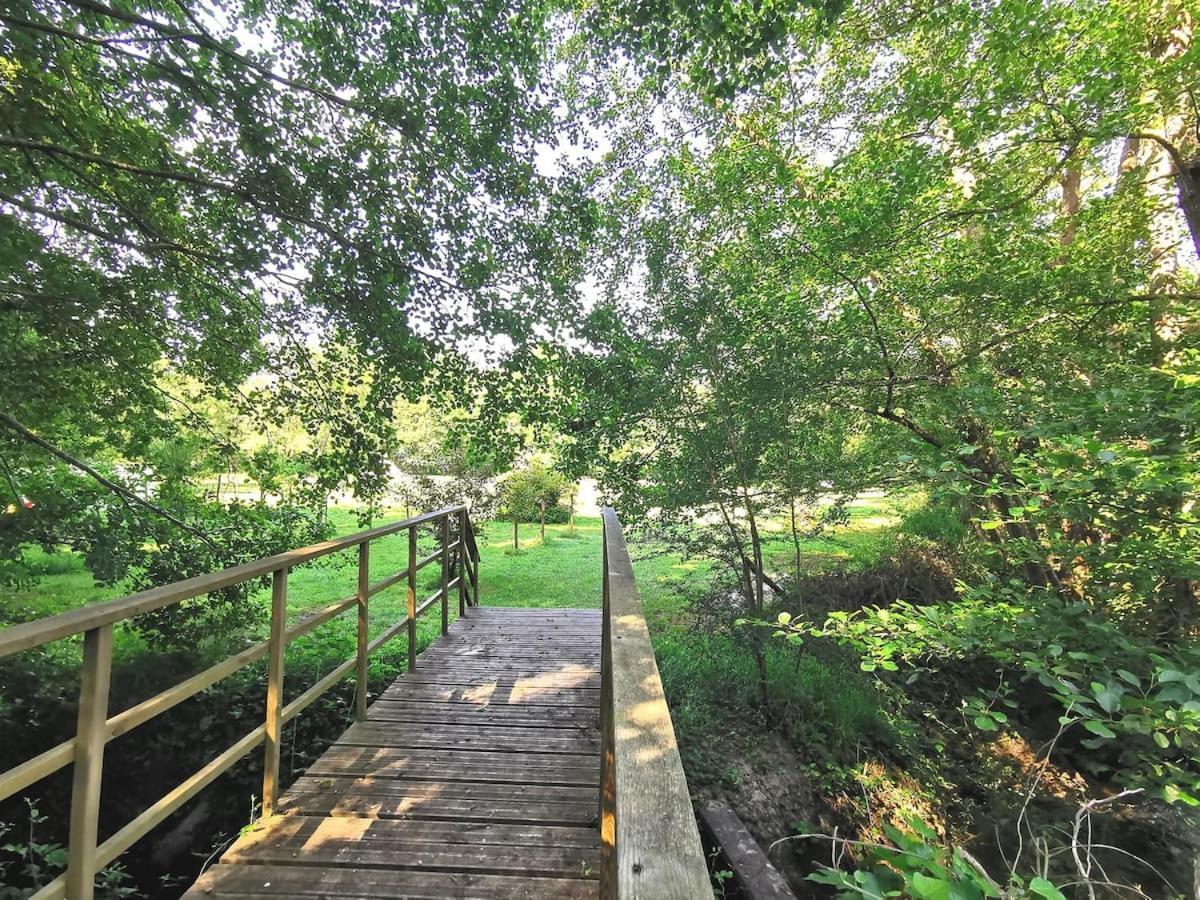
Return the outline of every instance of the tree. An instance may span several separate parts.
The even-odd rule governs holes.
[[[597,63],[623,91],[604,105],[618,132],[594,179],[605,199],[606,294],[588,318],[586,344],[568,363],[576,396],[561,427],[600,456],[608,489],[645,520],[715,535],[702,549],[740,580],[746,607],[760,612],[766,580],[756,537],[772,496],[820,496],[822,468],[848,490],[867,479],[919,484],[966,513],[988,573],[963,589],[964,602],[896,614],[868,611],[818,632],[871,650],[864,667],[883,668],[908,630],[927,627],[932,643],[911,649],[910,661],[961,652],[992,654],[1003,677],[1024,678],[1085,719],[1092,764],[1129,783],[1155,783],[1168,801],[1200,802],[1200,762],[1178,730],[1193,693],[1171,685],[1190,666],[1196,626],[1198,449],[1195,421],[1200,358],[1195,317],[1198,266],[1192,185],[1198,131],[1193,3],[1115,3],[781,4],[752,8],[720,1],[667,9],[614,0],[588,9],[609,42]],[[1029,628],[1008,639],[1012,610]],[[1139,687],[1126,705],[1119,682]]]
[[[553,34],[544,3],[419,3],[400,10],[272,2],[237,4],[212,11],[176,4],[35,0],[0,12],[0,115],[6,124],[0,143],[0,381],[15,388],[5,396],[0,451],[16,482],[37,481],[49,492],[65,481],[47,477],[55,460],[75,459],[75,473],[106,470],[105,489],[154,464],[184,422],[223,468],[242,434],[299,425],[309,441],[301,453],[261,459],[273,486],[298,458],[303,476],[288,475],[286,491],[321,509],[332,490],[347,489],[374,503],[386,488],[393,401],[435,389],[440,396],[469,400],[480,388],[477,367],[462,352],[479,336],[514,347],[507,371],[520,369],[520,351],[543,342],[531,319],[552,330],[572,306],[578,243],[591,214],[573,179],[542,177],[533,165],[534,147],[555,129],[554,102],[544,80]],[[171,509],[158,502],[188,542],[220,516],[178,493]],[[6,556],[37,537],[16,516],[4,531]],[[136,543],[167,538],[148,526]],[[75,525],[105,521],[99,508]],[[47,508],[71,498],[43,496]],[[79,538],[64,527],[59,544]],[[229,415],[221,422],[209,398]]]
[[[545,520],[547,508],[557,505],[568,489],[566,479],[560,474],[535,460],[525,467],[509,473],[501,483],[501,504],[508,517],[513,520],[513,550],[519,550],[519,522],[539,518],[541,540],[545,543]]]
[[[608,165],[611,301],[591,317],[590,340],[607,355],[581,354],[577,420],[609,431],[610,455],[625,445],[659,447],[697,407],[687,392],[712,391],[717,409],[737,419],[738,401],[715,386],[744,370],[760,374],[744,420],[788,438],[769,452],[777,466],[832,433],[856,435],[918,479],[946,465],[964,474],[976,515],[992,523],[986,533],[1030,579],[1069,595],[1071,578],[1038,524],[1008,515],[1025,491],[1016,472],[1018,457],[1039,445],[1034,423],[1085,414],[1097,423],[1109,388],[1149,385],[1157,361],[1146,312],[1164,303],[1177,311],[1193,289],[1187,278],[1167,286],[1153,276],[1162,244],[1147,238],[1164,215],[1183,225],[1180,208],[1162,209],[1145,186],[1124,181],[1112,165],[1114,143],[1179,113],[1190,92],[1184,55],[1154,52],[1171,18],[1152,16],[1138,33],[1119,26],[1134,10],[1120,4],[1043,4],[1031,20],[1009,3],[982,6],[953,4],[911,19],[887,3],[840,11],[834,33],[823,16],[804,7],[776,7],[730,25],[724,3],[699,8],[720,22],[712,38],[658,49],[674,62],[653,72],[662,92],[627,96],[630,109],[670,96],[660,129],[649,133],[631,111],[626,141],[644,149],[614,155]],[[772,34],[745,78],[678,80],[676,74],[760,25]],[[1188,438],[1180,406],[1163,420],[1135,419],[1134,434],[1183,450]],[[1189,375],[1189,331],[1176,317],[1169,379]],[[626,22],[627,6],[612,4],[615,40],[642,42],[646,31]],[[1142,509],[1178,504],[1182,485],[1176,479]],[[715,480],[689,466],[692,482],[716,504]],[[1184,543],[1170,565],[1179,578],[1192,578]],[[674,369],[679,390],[645,374]],[[777,424],[780,411],[803,427],[793,433]],[[613,471],[629,469],[628,456],[618,452]],[[1080,37],[1066,45],[1048,37],[1066,32]],[[1147,600],[1170,607],[1167,591]],[[746,464],[750,483],[766,477]],[[875,455],[866,472],[889,462]]]

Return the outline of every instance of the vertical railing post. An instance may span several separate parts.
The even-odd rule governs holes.
[[[358,721],[365,721],[367,710],[368,670],[368,654],[367,656],[369,618],[368,614],[369,570],[369,541],[364,541],[359,547],[357,595],[357,653],[355,714]]]
[[[75,747],[66,892],[67,900],[91,900],[94,888],[99,811],[112,659],[113,626],[109,624],[87,631],[85,635]]]
[[[473,594],[473,605],[477,607],[480,605],[479,584],[479,560],[469,548],[468,553],[471,557],[471,583]],[[473,527],[468,517],[467,523],[467,527],[470,531],[472,538],[469,545],[473,548],[476,544]]]
[[[416,578],[417,538],[415,525],[408,528],[408,557],[407,600],[408,632],[407,638],[408,648],[408,671],[416,669]]]
[[[286,647],[287,567],[277,570],[273,573],[265,725],[265,749],[262,806],[262,816],[266,817],[273,814],[279,797],[281,733],[283,702],[284,662]]]
[[[615,810],[613,799],[615,784],[613,776],[613,759],[611,681],[610,588],[608,542],[608,516],[602,513],[602,605],[600,726],[601,740],[601,764],[598,820],[601,828],[603,864],[606,868],[612,861],[615,836]]]
[[[448,513],[441,519],[441,611],[442,633],[447,634],[449,626],[449,600],[448,596],[450,553],[450,543],[449,534],[450,518]]]
[[[459,571],[458,575],[459,585],[458,591],[459,607],[459,617],[466,616],[466,607],[467,585],[469,581],[469,564],[466,534],[466,530],[468,526],[467,512],[464,508],[459,514]]]

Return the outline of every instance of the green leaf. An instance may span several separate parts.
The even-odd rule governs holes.
[[[1030,881],[1029,888],[1030,892],[1038,896],[1052,900],[1067,900],[1059,889],[1046,879],[1041,877],[1035,877]]]
[[[1153,739],[1158,746],[1163,749],[1167,749],[1169,746],[1169,738],[1162,732],[1156,730],[1153,734]]]
[[[974,718],[974,723],[977,728],[986,731],[993,731],[997,730],[997,725],[995,720],[989,715],[979,715]]]
[[[1113,685],[1096,693],[1096,699],[1101,708],[1110,714],[1115,712],[1120,708],[1122,692],[1117,686]]]
[[[1108,726],[1103,723],[1093,719],[1088,719],[1083,721],[1083,727],[1090,732],[1101,737],[1111,739],[1117,736]]]
[[[917,871],[912,877],[911,883],[912,895],[919,898],[926,898],[926,900],[950,900],[951,886],[949,880],[931,877]]]
[[[1136,688],[1140,689],[1141,685],[1140,681],[1137,676],[1125,669],[1118,669],[1116,674],[1125,681]]]

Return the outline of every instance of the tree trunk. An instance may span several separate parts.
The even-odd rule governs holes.
[[[519,550],[518,530],[519,526],[519,522],[517,517],[514,517],[513,522],[513,547],[514,551]]]
[[[795,578],[798,584],[801,574],[801,544],[798,531],[795,502],[795,496],[789,496],[790,522],[790,528],[794,547],[795,563]]]
[[[1070,246],[1074,242],[1077,229],[1077,216],[1080,206],[1080,197],[1082,174],[1080,165],[1076,162],[1071,162],[1066,166],[1060,178],[1062,193],[1060,211],[1063,221],[1060,236],[1060,243],[1064,248]]]
[[[546,537],[545,532],[545,519],[546,505],[544,500],[540,504],[540,539],[544,545]]]

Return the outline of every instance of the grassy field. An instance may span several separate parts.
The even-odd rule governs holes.
[[[568,607],[599,607],[601,600],[601,523],[599,518],[579,517],[573,530],[566,525],[547,525],[544,543],[535,525],[521,525],[520,550],[513,551],[511,522],[492,522],[482,526],[480,576],[482,603],[493,606]],[[657,635],[682,622],[691,597],[708,585],[711,565],[703,560],[682,560],[632,535],[630,544],[636,572],[652,631]],[[96,586],[77,555],[67,552],[48,554],[36,549],[32,556],[41,575],[33,586],[0,592],[0,603],[8,613],[19,610],[22,618],[51,614],[125,594],[127,586]],[[802,544],[803,559],[815,569],[850,564],[867,557],[897,520],[897,504],[880,497],[864,497],[851,507],[849,524]],[[289,578],[288,617],[293,621],[355,591],[356,552],[344,552],[295,569]],[[353,648],[353,613],[347,613],[302,643],[298,652],[322,656]],[[405,568],[408,542],[402,533],[371,545],[371,581],[376,581]],[[371,598],[372,637],[405,615],[405,594],[402,584]],[[782,522],[769,527],[768,556],[779,569],[791,568],[794,548]],[[143,657],[149,650],[135,630],[122,627],[117,635],[117,659]],[[264,637],[268,624],[269,590],[258,590],[249,601],[261,607],[247,637]],[[352,510],[336,508],[329,512],[336,536],[350,534],[361,528]],[[420,572],[418,594],[422,598],[436,591],[441,574],[435,564]],[[420,621],[420,644],[436,637],[438,616],[431,608]],[[432,537],[421,537],[421,554],[433,547]],[[381,517],[383,521],[403,517],[399,509]],[[214,653],[225,644],[215,639]]]

